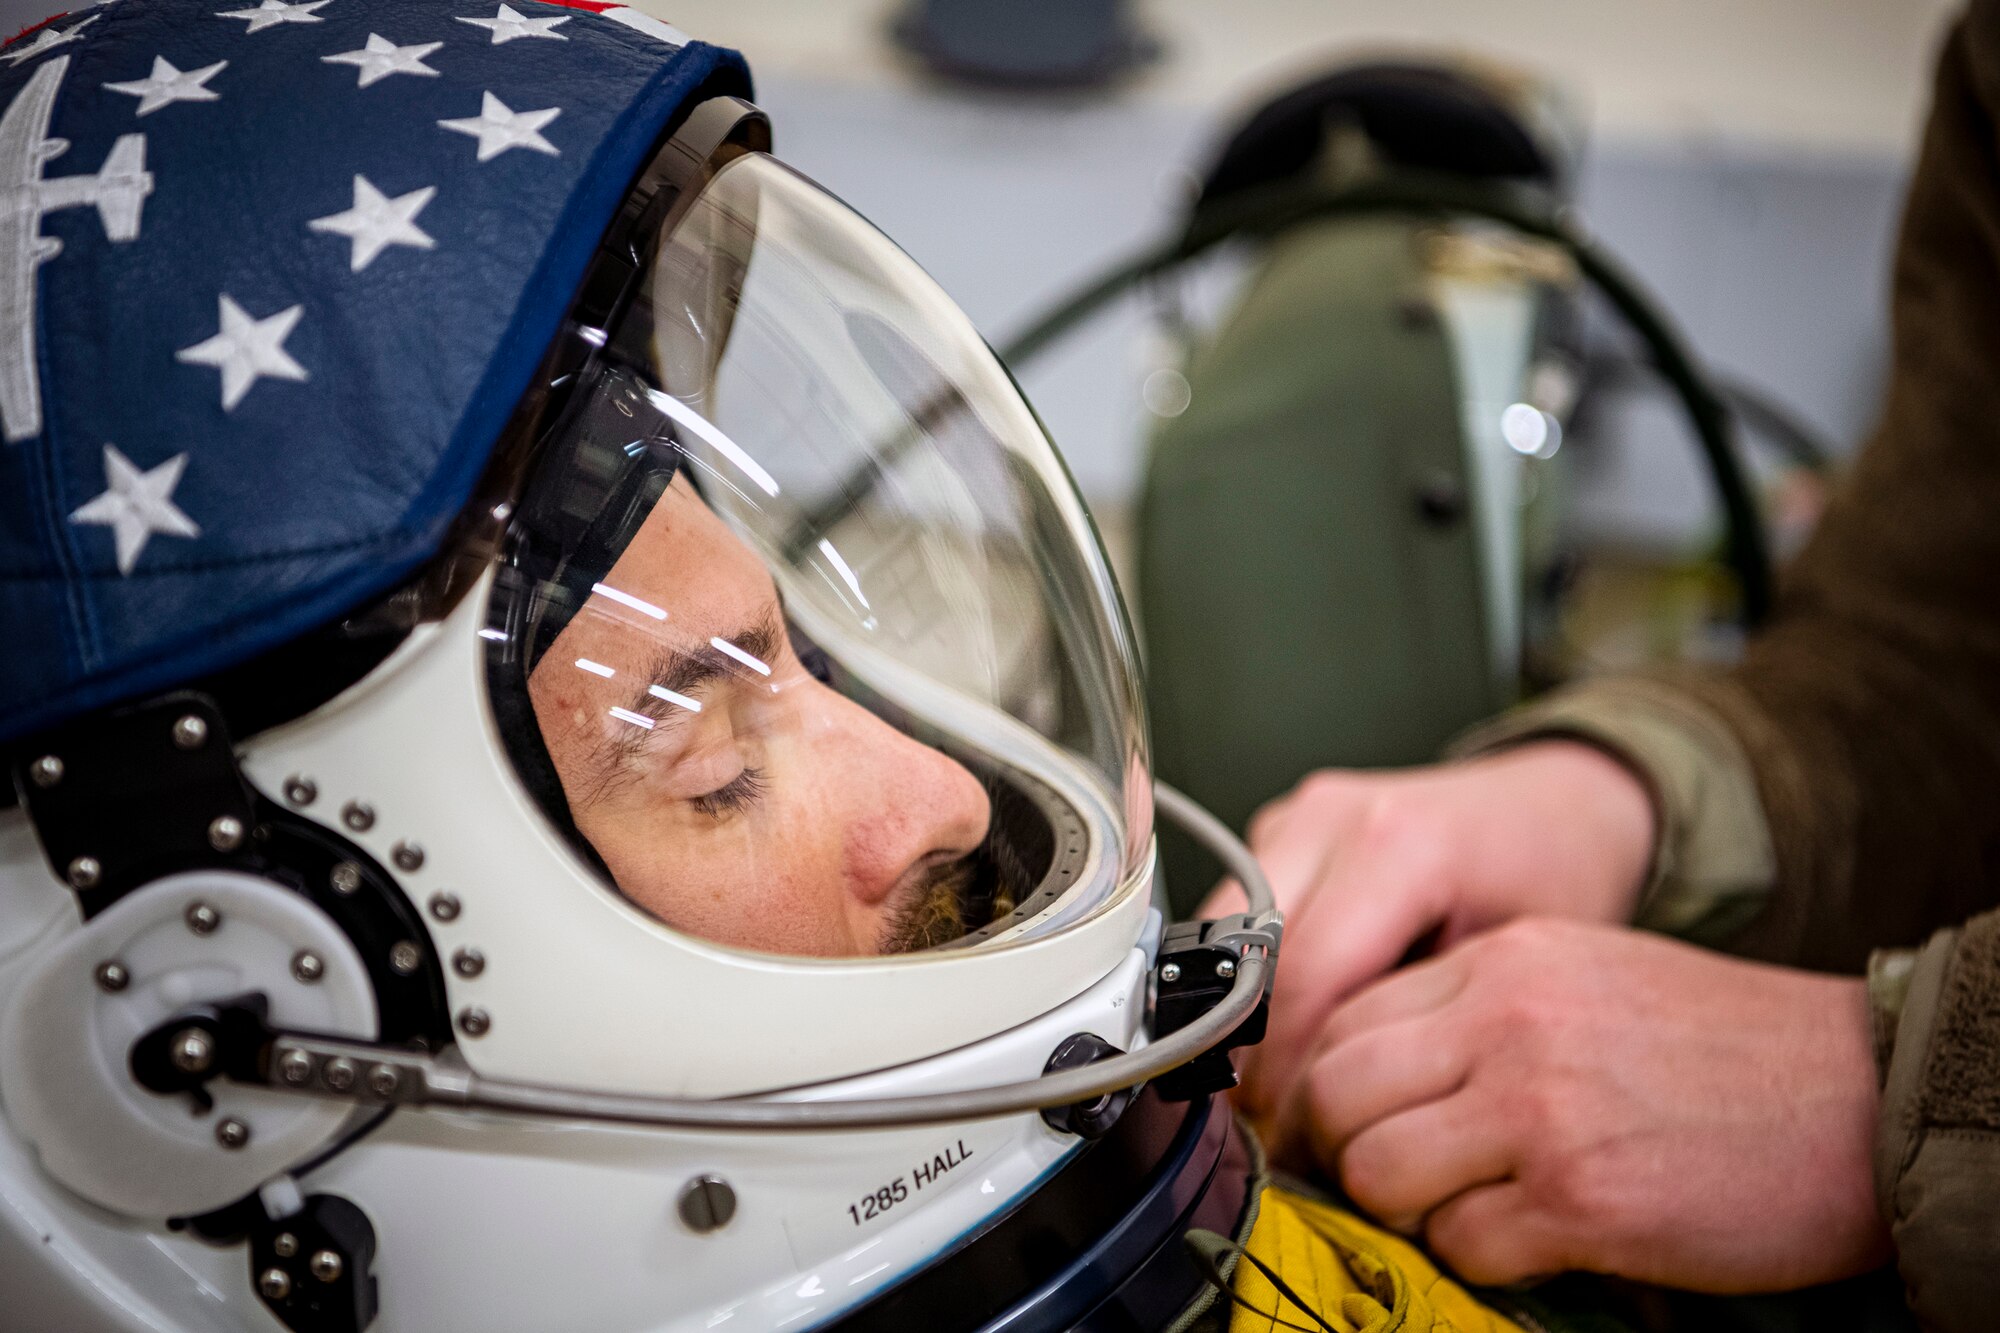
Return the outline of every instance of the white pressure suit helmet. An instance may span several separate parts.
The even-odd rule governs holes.
[[[63,18],[0,50],[0,249],[0,615],[0,728],[17,800],[0,814],[0,1323],[58,1329],[692,1329],[1164,1327],[1203,1298],[1187,1231],[1242,1232],[1253,1170],[1222,1105],[1231,1045],[1257,1038],[1278,935],[1275,913],[1165,928],[1154,906],[1153,796],[1133,645],[1112,578],[1071,479],[1011,380],[949,298],[862,218],[775,159],[740,60],[633,11],[593,4],[274,0],[243,6],[127,0]],[[1268,908],[1254,865],[1213,822],[1164,793],[1163,806],[1204,835]]]

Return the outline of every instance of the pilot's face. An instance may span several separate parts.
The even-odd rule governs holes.
[[[801,663],[789,640],[773,583],[762,564],[705,505],[681,477],[670,487],[584,608],[561,632],[530,675],[529,690],[537,720],[577,825],[631,900],[677,929],[725,944],[794,955],[862,955],[923,947],[961,934],[956,889],[987,830],[991,808],[981,784],[965,768],[826,686]]]

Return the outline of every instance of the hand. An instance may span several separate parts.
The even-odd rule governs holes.
[[[1649,795],[1634,773],[1599,749],[1573,742],[1546,740],[1462,763],[1393,773],[1320,772],[1258,813],[1248,840],[1268,875],[1287,924],[1267,1039],[1246,1057],[1239,1108],[1267,1130],[1269,1115],[1289,1098],[1303,1065],[1299,1057],[1337,1002],[1393,966],[1422,941],[1446,946],[1474,932],[1526,915],[1553,915],[1608,922],[1629,921],[1652,854],[1654,818]],[[1242,908],[1241,890],[1226,884],[1203,910],[1208,916]]]
[[[1337,1174],[1355,1202],[1399,1229],[1422,1232],[1438,1255],[1473,1282],[1496,1284],[1578,1268],[1695,1290],[1726,1293],[1790,1289],[1856,1274],[1888,1259],[1889,1237],[1877,1213],[1870,1157],[1879,1108],[1864,982],[1740,961],[1628,929],[1536,919],[1513,924],[1385,978],[1337,1008],[1317,1035],[1296,1104],[1285,1117],[1297,1147]]]

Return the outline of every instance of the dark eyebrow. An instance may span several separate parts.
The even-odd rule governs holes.
[[[651,693],[653,688],[687,696],[703,685],[732,674],[756,681],[764,678],[752,668],[712,645],[718,638],[774,670],[779,655],[787,641],[775,618],[768,616],[729,635],[715,636],[706,648],[692,652],[664,646],[656,652],[641,681],[619,711],[650,719],[656,724],[652,729],[636,727],[629,733],[593,737],[585,771],[593,775],[587,791],[579,797],[586,802],[598,799],[619,782],[625,763],[644,736],[663,727],[674,727],[689,718],[689,712]]]
[[[654,717],[663,702],[650,692],[653,687],[684,695],[713,680],[729,674],[763,675],[715,645],[719,640],[768,667],[772,667],[784,640],[775,622],[767,617],[730,635],[714,636],[707,648],[693,652],[665,646],[656,653],[630,708]]]

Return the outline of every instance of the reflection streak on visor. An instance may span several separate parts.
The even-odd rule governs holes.
[[[710,641],[711,645],[719,651],[766,677],[771,675],[771,667],[760,659],[725,639],[720,637],[713,637]]]
[[[775,478],[744,450],[711,422],[669,394],[649,387],[645,392],[652,404],[677,423],[699,437],[731,461],[769,495],[775,497],[781,492]]]
[[[668,613],[663,609],[632,595],[601,582],[592,584],[592,592],[640,612],[656,620],[663,621],[667,619]]]
[[[828,539],[821,539],[818,543],[818,548],[827,558],[865,609],[872,609],[868,599],[861,589],[858,578],[852,568]]]

